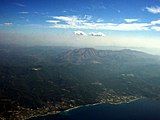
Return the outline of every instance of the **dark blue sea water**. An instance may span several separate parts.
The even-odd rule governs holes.
[[[153,100],[147,99],[142,99],[130,103],[115,105],[106,104],[102,104],[94,106],[86,106],[66,112],[63,112],[57,115],[52,115],[44,117],[41,117],[33,119],[34,120],[160,120],[160,101]]]

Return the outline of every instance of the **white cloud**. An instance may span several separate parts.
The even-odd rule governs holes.
[[[86,19],[84,19],[84,20],[79,18],[76,16],[56,16],[52,18],[57,19],[67,23],[69,25],[73,25],[74,26],[78,24],[80,24],[86,22]]]
[[[138,19],[125,19],[126,22],[118,23],[100,22],[99,22],[97,18],[96,22],[93,22],[91,18],[93,17],[86,17],[86,16],[81,18],[77,16],[52,16],[53,18],[53,20],[47,20],[46,22],[52,23],[56,23],[57,24],[52,24],[51,23],[50,28],[54,28],[71,29],[77,29],[82,30],[82,29],[99,30],[104,30],[121,31],[143,31],[150,30],[154,30],[156,29],[151,29],[151,27],[156,25],[159,24],[160,24],[160,20],[157,20],[149,22],[138,22],[137,23]]]
[[[112,26],[113,30],[126,31],[136,31],[149,30],[149,28],[150,24],[148,23],[126,23],[128,24],[124,23],[120,23],[122,24],[118,24],[117,26],[113,27]]]
[[[51,23],[52,23],[56,24],[61,21],[58,20],[46,20],[46,22]]]
[[[90,19],[91,21],[92,17],[91,15],[86,15],[85,14],[84,19],[89,21]]]
[[[122,31],[131,31],[142,30],[146,30],[150,29],[148,28],[150,24],[146,23],[126,23],[128,24],[124,23],[119,24],[109,23],[100,23],[86,22],[79,24],[78,24],[74,22],[74,25],[73,23],[71,24],[56,24],[49,27],[54,28],[59,28],[70,29],[68,28],[73,29],[86,29],[101,30],[107,30]]]
[[[160,24],[160,18],[159,20],[151,21],[151,24],[154,25]]]
[[[66,13],[68,11],[64,10],[62,12]]]
[[[29,12],[24,11],[22,12],[18,12],[21,14],[28,14]]]
[[[89,35],[94,36],[103,36],[104,38],[105,34],[104,33],[98,32],[97,33],[93,32],[91,33],[89,33]]]
[[[86,35],[84,36],[88,35],[84,32],[82,31],[74,31],[74,34],[77,35]]]
[[[159,14],[160,12],[160,7],[159,6],[153,7],[154,6],[150,7],[146,7],[147,11],[154,14]]]
[[[156,31],[160,31],[160,27],[158,26],[154,26],[150,28],[154,30]]]
[[[104,20],[100,18],[99,19],[98,18],[96,22],[99,22],[97,23],[102,22],[104,21]]]
[[[136,22],[139,20],[137,19],[124,19],[127,23],[131,23]]]
[[[6,22],[5,24],[4,22],[4,26],[10,26],[14,24],[10,22]]]
[[[25,5],[20,3],[12,3],[14,4],[21,7],[25,7]]]

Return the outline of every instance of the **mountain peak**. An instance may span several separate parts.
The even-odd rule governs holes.
[[[59,56],[58,56],[57,60],[58,62],[63,64],[64,63],[81,64],[96,64],[107,63],[111,63],[116,61],[120,63],[129,62],[142,62],[147,59],[148,59],[148,61],[154,58],[153,56],[142,52],[128,49],[120,50],[121,51],[104,50],[97,50],[93,48],[80,48],[78,49],[73,49],[63,53]]]
[[[58,57],[58,61],[62,62],[60,63],[66,63],[64,62],[79,64],[83,64],[87,62],[87,63],[91,61],[90,60],[96,57],[97,55],[97,50],[93,48],[82,48],[78,49],[70,50],[64,53],[60,56]]]
[[[92,48],[79,48],[81,49],[76,49],[72,52],[77,52],[75,53],[79,54],[83,56],[86,57],[89,56],[87,57],[94,56],[95,56],[97,51],[96,49]]]

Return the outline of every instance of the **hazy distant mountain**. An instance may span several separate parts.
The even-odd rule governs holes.
[[[61,63],[67,63],[80,64],[91,63],[99,59],[98,52],[96,49],[90,48],[83,48],[79,49],[76,49],[67,51],[63,53],[59,56],[57,57],[57,61],[59,61]]]
[[[117,63],[133,62],[150,63],[154,61],[155,62],[160,62],[157,60],[159,60],[158,56],[156,56],[142,52],[137,51],[133,50],[126,49],[117,51],[107,50],[97,50],[93,48],[82,48],[80,49],[76,49],[67,51],[63,53],[57,57],[57,61],[60,63],[64,63],[81,64],[99,64],[106,63],[119,62]]]
[[[141,63],[139,64],[152,63],[159,63],[159,56],[157,56],[138,51],[128,49],[120,50],[99,50],[92,48],[81,48],[61,47],[51,47],[43,46],[45,47],[40,46],[30,47],[10,46],[0,46],[0,55],[1,59],[0,61],[0,65],[22,66],[35,65],[46,65],[51,66],[59,64],[69,64],[67,63],[80,65],[85,64],[113,64],[130,64],[130,61],[132,64],[137,63],[135,64]]]

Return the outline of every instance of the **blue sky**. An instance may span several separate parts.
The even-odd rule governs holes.
[[[78,42],[83,45],[121,45],[128,45],[129,42],[131,46],[137,46],[137,44],[141,44],[141,46],[147,47],[151,46],[154,47],[158,47],[160,40],[160,0],[0,0],[0,34],[4,36],[0,39],[11,39],[6,37],[11,36],[12,40],[13,39],[21,40],[25,35],[24,39],[31,36],[38,41],[43,41],[41,35],[45,36],[45,41],[49,40],[51,42],[56,44],[58,43],[56,39],[60,38],[59,43],[64,44],[74,45],[75,39],[80,41]],[[116,43],[116,39],[120,40]],[[73,41],[67,39],[73,39]],[[89,40],[93,38],[93,41]],[[113,42],[115,44],[110,44]]]

